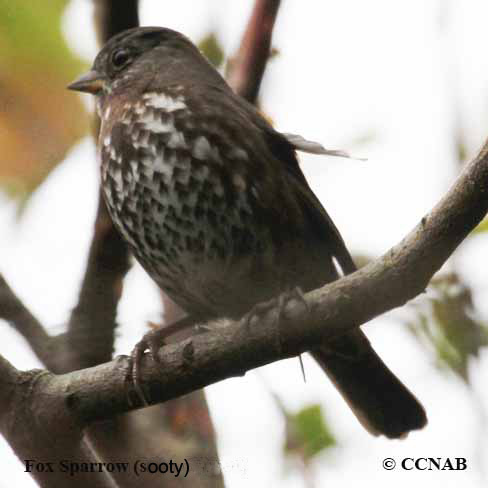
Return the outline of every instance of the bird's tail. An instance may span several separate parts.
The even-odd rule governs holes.
[[[312,351],[312,355],[329,377],[341,394],[361,424],[373,435],[384,435],[389,438],[403,438],[411,431],[424,427],[427,422],[425,410],[415,397],[387,367],[373,349],[368,340],[361,331],[357,330],[342,337],[329,345],[323,346]]]

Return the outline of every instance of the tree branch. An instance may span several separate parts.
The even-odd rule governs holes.
[[[79,463],[95,463],[99,461],[82,440],[82,430],[64,403],[64,397],[57,389],[49,390],[49,381],[43,381],[52,374],[38,370],[23,372],[18,371],[2,357],[0,358],[0,431],[27,469],[27,460],[33,460],[30,473],[40,486],[53,488],[69,486],[75,488],[79,487],[116,488],[108,473],[100,472],[92,473],[80,472],[74,477],[60,469],[60,464],[63,459]],[[52,471],[47,468],[46,461],[52,464]],[[42,466],[34,468],[40,460]]]
[[[397,245],[380,258],[354,273],[305,295],[306,305],[299,300],[289,300],[281,314],[275,307],[259,319],[259,324],[249,324],[226,320],[215,321],[207,325],[210,331],[162,348],[158,357],[161,364],[156,364],[146,355],[142,365],[142,380],[146,395],[151,403],[162,402],[229,377],[242,375],[249,370],[283,358],[291,357],[311,349],[318,343],[332,339],[354,327],[406,302],[424,291],[430,279],[468,234],[481,220],[488,210],[488,142],[476,158],[465,168],[452,187],[431,212]],[[118,361],[53,379],[64,384],[59,391],[70,391],[70,403],[74,413],[81,423],[88,423],[133,409],[126,397],[126,379],[123,374],[128,364],[119,357]]]
[[[147,355],[142,364],[143,387],[150,402],[155,403],[166,401],[228,377],[242,375],[250,369],[309,350],[320,342],[329,340],[378,315],[403,304],[423,291],[433,275],[488,211],[488,147],[486,143],[479,155],[467,166],[447,194],[431,212],[421,220],[418,226],[384,256],[352,274],[305,295],[306,305],[299,300],[288,301],[281,314],[274,308],[249,324],[226,320],[220,320],[207,325],[210,331],[164,347],[159,354],[160,364],[154,364]],[[136,408],[127,399],[127,360],[120,359],[94,367],[58,376],[37,372],[18,373],[0,358],[0,391],[7,393],[0,404],[0,425],[3,432],[15,432],[9,440],[15,448],[21,443],[21,452],[30,449],[28,442],[33,434],[34,423],[19,432],[22,422],[11,422],[17,414],[11,403],[10,391],[20,396],[24,404],[29,406],[31,414],[21,417],[34,419],[37,424],[52,425],[59,421],[67,435],[61,453],[91,459],[80,440],[80,431],[84,426]],[[40,350],[52,339],[15,296],[4,280],[0,280],[0,316],[14,322],[18,330]],[[31,451],[37,455],[48,445],[46,435],[41,433]],[[121,281],[118,271],[108,281],[116,285]],[[109,292],[116,304],[118,287],[114,286]],[[113,322],[114,308],[112,304],[106,321]],[[29,402],[34,392],[39,395],[33,403]],[[22,388],[22,381],[30,386],[28,390]],[[81,292],[80,303],[84,300]]]
[[[10,323],[26,340],[29,344],[34,352],[44,365],[49,358],[51,350],[50,348],[51,338],[43,326],[32,314],[15,294],[9,286],[2,275],[0,275],[0,319],[3,319]]]
[[[95,24],[97,27],[97,32],[99,44],[103,45],[109,39],[116,34],[126,29],[139,26],[138,0],[127,0],[123,1],[117,0],[93,0],[95,8]]]
[[[465,168],[449,191],[429,214],[397,245],[380,258],[352,274],[305,295],[307,307],[299,300],[288,302],[281,314],[275,307],[259,319],[259,324],[243,324],[237,321],[221,320],[208,324],[209,332],[191,337],[178,343],[166,345],[159,353],[160,364],[156,364],[146,355],[143,362],[141,375],[146,396],[151,403],[163,402],[229,377],[242,375],[249,370],[283,358],[291,357],[311,349],[318,343],[332,339],[354,327],[407,302],[423,291],[431,278],[468,234],[482,219],[488,210],[488,142],[476,158]],[[50,377],[50,392],[54,389],[62,396],[69,396],[66,403],[81,424],[87,424],[129,411],[135,408],[127,399],[127,361],[121,358],[109,363],[64,375]]]
[[[121,295],[123,286],[123,280],[129,268],[129,254],[127,246],[112,224],[100,191],[99,191],[99,204],[94,229],[94,234],[90,248],[87,265],[77,305],[73,310],[68,325],[68,330],[66,336],[67,360],[63,367],[63,371],[67,371],[87,367],[110,360],[113,352],[114,333],[116,326],[116,320],[117,305]]]
[[[256,0],[252,14],[243,37],[238,51],[235,57],[231,60],[229,69],[226,77],[229,84],[235,92],[243,97],[252,103],[256,102],[260,86],[266,65],[270,55],[271,42],[274,25],[280,5],[280,0]]]

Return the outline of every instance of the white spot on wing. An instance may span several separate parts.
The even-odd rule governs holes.
[[[249,159],[247,152],[244,149],[236,147],[229,152],[228,156],[230,159],[234,159],[247,160]]]
[[[197,159],[204,160],[210,155],[211,151],[211,147],[209,141],[203,136],[199,136],[195,141],[193,148],[192,155]]]
[[[190,177],[190,172],[187,168],[186,170],[179,171],[178,174],[177,179],[181,184],[186,185],[188,184]]]
[[[224,195],[224,191],[223,186],[219,183],[220,184],[216,184],[213,189],[214,189],[215,194],[219,197],[221,197]]]
[[[202,182],[206,180],[209,174],[209,170],[208,166],[204,165],[199,168],[194,168],[192,171],[192,176],[198,181]]]
[[[220,177],[213,173],[209,174],[209,179],[212,184],[212,188],[215,193],[218,197],[222,197],[224,194],[224,190]]]
[[[144,128],[149,131],[155,133],[166,133],[171,132],[175,130],[174,121],[172,117],[168,117],[168,120],[163,122],[160,118],[154,116],[154,114],[150,111],[146,111],[139,120],[144,124]]]
[[[130,165],[132,172],[134,181],[137,183],[139,180],[138,163],[135,161],[130,161]]]
[[[153,162],[154,171],[159,173],[163,175],[165,181],[169,181],[172,176],[173,168],[171,164],[168,164],[164,157],[164,151],[157,155]]]
[[[113,168],[112,177],[115,183],[115,186],[117,190],[121,190],[123,186],[122,173],[121,169],[117,167],[115,168]]]
[[[154,169],[152,165],[153,162],[151,160],[151,164],[150,166],[145,164],[144,165],[141,169],[143,174],[145,174],[146,178],[151,182],[152,182],[154,174]]]
[[[143,95],[143,99],[147,100],[146,102],[147,106],[153,107],[157,109],[162,109],[168,112],[172,112],[177,110],[186,109],[187,105],[184,103],[184,99],[182,95],[175,97],[170,96],[163,93],[158,94],[158,93],[151,92]]]
[[[246,188],[246,183],[244,179],[240,174],[236,173],[235,173],[232,178],[234,185],[239,191],[244,191]]]
[[[139,115],[144,113],[146,109],[144,105],[140,103],[138,103],[135,105],[134,112]]]
[[[183,149],[187,147],[184,136],[184,134],[175,130],[171,135],[169,141],[168,139],[167,146],[170,148],[176,149],[177,148],[183,148]]]

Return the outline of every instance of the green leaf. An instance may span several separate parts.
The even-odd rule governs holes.
[[[305,407],[295,414],[287,415],[287,436],[285,450],[288,454],[299,454],[306,463],[316,455],[327,449],[336,445],[336,441],[327,424],[323,415],[321,406],[317,404]]]
[[[476,228],[472,231],[470,235],[475,235],[488,232],[488,219],[485,218],[480,222]]]
[[[431,284],[437,295],[429,300],[430,310],[429,320],[424,312],[419,312],[416,325],[411,327],[417,336],[422,338],[433,347],[440,367],[447,368],[455,373],[469,384],[468,365],[470,358],[478,358],[481,348],[488,346],[488,327],[476,319],[476,315],[473,309],[471,291],[467,285],[462,282],[457,274],[452,273],[433,280]]]
[[[212,65],[216,68],[219,68],[222,64],[224,60],[224,52],[214,32],[211,32],[203,39],[199,42],[198,47],[207,58]]]
[[[464,138],[462,139],[460,138],[457,143],[456,146],[457,157],[459,162],[461,163],[466,160],[467,156],[467,150]]]
[[[4,190],[20,198],[27,196],[65,156],[70,147],[85,133],[88,127],[88,119],[80,98],[66,90],[66,85],[86,67],[69,49],[62,34],[61,25],[66,0],[51,0],[47,3],[21,0],[0,0],[0,146],[2,150],[0,161],[0,184]]]

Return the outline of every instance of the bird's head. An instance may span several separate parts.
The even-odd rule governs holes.
[[[96,57],[91,70],[80,77],[68,86],[69,89],[96,95],[110,94],[115,90],[129,86],[137,86],[144,83],[156,76],[164,76],[165,72],[175,72],[175,67],[193,63],[199,64],[198,59],[203,59],[200,53],[190,40],[183,35],[170,29],[158,27],[138,27],[121,32],[110,39]]]

